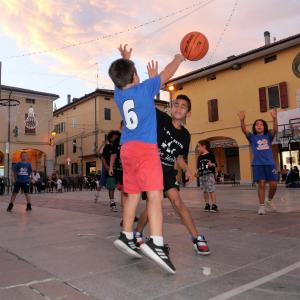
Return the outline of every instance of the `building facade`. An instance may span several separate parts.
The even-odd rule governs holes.
[[[110,130],[120,130],[121,117],[114,100],[114,90],[96,89],[95,91],[80,98],[71,100],[71,98],[68,99],[68,104],[53,112],[54,128],[56,135],[53,141],[55,156],[55,168],[60,175],[74,176],[80,174],[87,175],[101,169],[101,162],[96,153],[96,149],[105,141],[105,137]],[[157,107],[164,109],[168,104],[163,101],[155,100]]]
[[[50,141],[53,125],[52,121],[53,117],[53,101],[60,97],[58,95],[31,90],[10,86],[1,85],[0,118],[1,118],[0,133],[0,176],[4,176],[12,179],[12,174],[11,170],[13,165],[19,160],[21,151],[26,151],[34,170],[47,174],[51,173],[53,169],[53,164],[54,158]],[[31,118],[31,112],[34,112],[34,119]],[[8,105],[10,101],[11,106]]]
[[[189,159],[191,167],[195,169],[195,161],[197,157],[196,145],[199,140],[208,139],[216,156],[219,168],[226,174],[232,174],[243,183],[250,183],[252,179],[251,164],[252,156],[248,142],[240,129],[240,123],[237,115],[239,111],[245,111],[247,127],[250,131],[254,120],[261,118],[266,120],[271,125],[271,117],[269,112],[273,108],[277,108],[279,112],[294,110],[294,122],[300,130],[300,114],[298,109],[300,102],[300,34],[272,43],[268,43],[262,47],[237,56],[232,56],[223,61],[176,78],[167,83],[165,88],[170,91],[172,99],[182,93],[188,95],[192,101],[192,115],[187,121],[187,127],[191,133],[192,139]],[[288,149],[288,144],[280,139],[274,140],[273,151],[278,170],[289,161],[286,157],[292,155],[293,165],[300,165],[300,151],[299,136],[294,135],[291,152]]]

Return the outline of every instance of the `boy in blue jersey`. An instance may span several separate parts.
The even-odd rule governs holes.
[[[11,212],[15,200],[18,193],[19,193],[20,189],[22,190],[26,198],[27,204],[26,211],[31,211],[32,210],[29,192],[30,180],[30,176],[32,172],[32,168],[31,164],[27,162],[27,153],[25,152],[21,152],[21,161],[15,164],[14,168],[13,169],[14,180],[15,182],[13,191],[9,205],[7,208],[7,212]]]
[[[158,264],[158,265],[171,274],[175,274],[176,271],[169,257],[169,252],[163,241],[162,230],[163,224],[162,201],[163,180],[161,163],[157,146],[157,140],[156,115],[154,97],[159,93],[161,86],[165,84],[175,73],[181,63],[184,59],[182,55],[178,54],[173,59],[158,76],[155,76],[140,83],[134,63],[130,60],[132,49],[128,50],[126,44],[123,48],[122,44],[119,49],[122,58],[117,60],[112,63],[109,70],[109,74],[115,85],[115,100],[124,121],[124,127],[121,138],[121,160],[123,168],[123,174],[124,192],[128,194],[128,198],[124,200],[123,215],[123,230],[114,244],[121,251],[135,258],[141,258],[140,251]],[[148,198],[147,208],[148,212],[150,235],[150,239],[145,244],[139,245],[133,235],[133,224],[138,203],[140,199],[140,195],[142,191],[146,191]],[[147,67],[149,74],[157,74],[158,64],[152,61]]]

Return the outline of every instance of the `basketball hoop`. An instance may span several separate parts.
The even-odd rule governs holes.
[[[38,123],[34,113],[34,111],[33,107],[30,107],[28,110],[28,115],[25,121],[24,120],[25,126],[25,127],[32,130],[33,129],[35,129]]]

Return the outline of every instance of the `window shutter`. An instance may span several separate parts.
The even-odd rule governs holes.
[[[219,120],[218,109],[218,101],[217,99],[213,99],[208,101],[208,110],[209,122],[214,122]]]
[[[280,100],[281,108],[287,108],[288,106],[288,99],[287,86],[287,82],[280,82],[279,84]]]
[[[259,98],[260,108],[260,112],[266,112],[267,110],[267,104],[266,93],[266,89],[265,87],[261,87],[260,89],[259,87]]]

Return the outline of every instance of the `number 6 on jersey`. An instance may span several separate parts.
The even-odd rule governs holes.
[[[131,130],[134,130],[138,125],[138,119],[137,114],[132,110],[135,108],[133,100],[126,100],[123,105],[123,111],[127,128]]]

